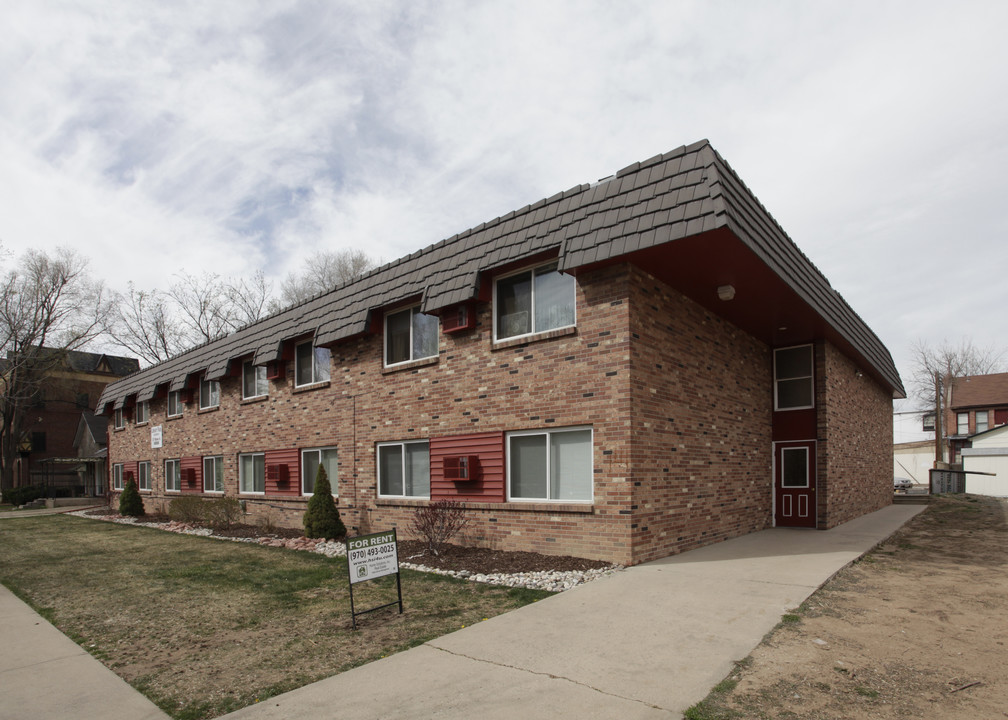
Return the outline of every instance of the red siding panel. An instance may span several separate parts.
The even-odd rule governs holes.
[[[123,463],[123,485],[124,487],[131,476],[135,484],[138,482],[137,475],[138,477],[138,461],[132,461]]]
[[[465,500],[483,502],[504,502],[506,497],[505,482],[504,437],[502,432],[485,433],[432,438],[430,444],[431,499]],[[464,481],[447,480],[444,475],[444,463],[445,457],[473,456],[478,458],[478,467],[472,479]]]
[[[180,459],[181,479],[181,493],[202,493],[202,456],[195,456],[193,457],[184,457]],[[192,480],[190,483],[190,476]]]
[[[264,460],[266,467],[265,493],[269,495],[300,496],[300,469],[299,462],[300,454],[297,448],[266,451]],[[277,476],[270,470],[271,466],[279,466],[286,469],[286,481],[278,480]],[[283,470],[281,470],[279,478],[283,478]]]

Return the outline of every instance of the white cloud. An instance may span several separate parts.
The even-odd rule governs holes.
[[[8,249],[72,244],[92,258],[96,271],[117,288],[128,279],[161,287],[179,269],[246,274],[261,266],[278,279],[316,249],[356,245],[387,261],[518,207],[687,142],[708,137],[808,255],[890,346],[905,372],[905,349],[914,338],[971,335],[979,342],[1006,335],[999,274],[1006,261],[1000,178],[1008,153],[1008,97],[999,90],[1008,52],[1000,37],[1008,7],[994,2],[914,3],[557,2],[435,3],[354,2],[70,3],[22,0],[7,7],[0,32],[0,239]]]

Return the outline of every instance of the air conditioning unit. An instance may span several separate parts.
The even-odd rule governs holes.
[[[277,483],[279,485],[286,484],[289,480],[289,472],[287,464],[272,464],[267,466],[266,471],[266,478]]]
[[[131,481],[135,481],[134,473],[132,472],[128,472],[124,473],[124,483],[127,483]]]
[[[196,474],[194,468],[182,468],[181,471],[181,480],[187,484],[185,485],[191,486],[195,485],[196,481]]]
[[[478,456],[466,455],[468,456],[455,456],[445,457],[443,461],[443,471],[445,479],[453,480],[461,482],[467,481],[475,479],[478,468]]]
[[[443,331],[447,333],[452,333],[470,329],[475,326],[475,314],[471,306],[464,304],[450,308],[442,313],[442,321]]]
[[[193,402],[194,398],[194,394],[192,389],[187,388],[180,391],[180,401],[184,404],[189,404]]]
[[[276,380],[284,378],[286,363],[279,361],[268,362],[266,365],[266,376],[268,380]]]

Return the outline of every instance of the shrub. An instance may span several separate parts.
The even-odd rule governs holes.
[[[172,499],[169,505],[168,512],[169,518],[180,522],[191,523],[201,523],[205,521],[204,501],[201,498],[192,496],[183,496]]]
[[[120,496],[119,507],[119,514],[125,516],[130,516],[139,517],[144,515],[144,508],[142,499],[139,494],[135,481],[129,478]]]
[[[204,507],[206,522],[216,529],[229,529],[240,520],[243,514],[242,506],[238,499],[231,497],[221,497],[204,502]]]
[[[410,529],[426,542],[428,550],[436,555],[441,546],[452,538],[468,524],[469,519],[460,503],[456,501],[446,500],[438,500],[416,510],[410,524]]]
[[[303,519],[306,537],[313,538],[336,539],[345,536],[346,530],[332,497],[330,484],[325,468],[320,463],[316,476],[313,494],[309,501]]]
[[[44,497],[45,489],[41,486],[25,486],[27,487],[10,488],[2,490],[2,502],[16,506],[24,505],[37,499]]]

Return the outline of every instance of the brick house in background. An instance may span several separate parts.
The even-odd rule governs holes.
[[[97,409],[113,418],[108,447],[113,489],[135,477],[148,509],[165,508],[172,498],[187,495],[239,497],[251,514],[298,527],[320,463],[326,466],[342,516],[352,535],[396,526],[404,536],[415,509],[442,497],[462,502],[471,519],[464,542],[485,546],[589,557],[634,564],[781,524],[828,528],[891,503],[892,398],[904,395],[888,350],[804,256],[708,142],[703,141],[630,166],[592,185],[576,186],[404,257],[344,286],[108,386]]]
[[[961,449],[971,447],[970,436],[1008,423],[1008,373],[993,374],[953,378],[951,388],[951,394],[945,422],[949,458],[951,463],[956,464],[961,463]]]
[[[109,383],[139,370],[138,359],[80,351],[65,351],[65,357],[57,367],[47,372],[41,389],[24,413],[22,425],[24,437],[15,465],[14,487],[41,485],[70,488],[76,494],[84,493],[84,483],[74,463],[55,461],[71,459],[77,456],[75,440],[82,412],[94,410],[102,392]],[[56,353],[62,351],[43,348],[43,352]]]

